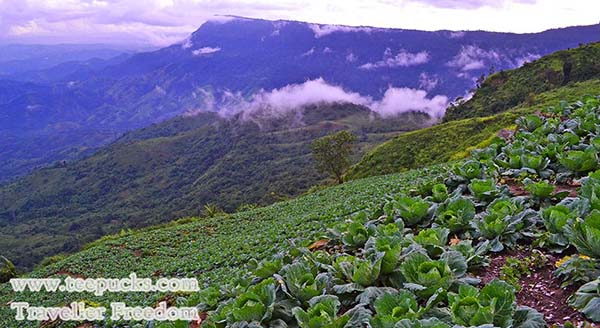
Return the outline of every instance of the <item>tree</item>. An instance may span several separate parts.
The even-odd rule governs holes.
[[[350,166],[351,162],[350,157],[353,151],[353,147],[357,140],[356,136],[350,132],[343,130],[331,135],[326,136],[315,140],[312,145],[313,156],[316,162],[316,166],[320,173],[328,173],[334,176],[339,184],[343,183],[343,175]]]
[[[12,262],[5,257],[4,256],[0,256],[0,283],[4,283],[9,281],[12,278],[16,277],[17,275],[16,269]]]

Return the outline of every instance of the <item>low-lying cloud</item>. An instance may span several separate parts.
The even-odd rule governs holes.
[[[344,90],[342,87],[329,84],[323,78],[313,79],[300,84],[293,84],[269,91],[261,90],[248,98],[237,92],[224,91],[216,100],[213,94],[202,90],[201,95],[205,102],[203,109],[218,111],[223,117],[231,117],[239,114],[245,119],[254,120],[266,117],[273,118],[282,117],[298,111],[307,106],[328,103],[351,103],[365,106],[385,118],[408,112],[423,112],[436,119],[442,117],[448,104],[447,96],[438,95],[428,99],[427,91],[408,88],[399,88],[389,87],[382,99],[376,100],[369,96],[363,96],[358,93]]]
[[[203,47],[192,51],[192,54],[196,56],[206,55],[215,53],[221,51],[221,48],[219,47]]]
[[[485,50],[475,45],[468,45],[462,47],[459,53],[452,58],[446,65],[450,67],[456,68],[464,72],[468,71],[481,69],[485,68],[487,63],[492,62],[498,62],[500,59],[500,54],[493,50]]]
[[[524,65],[526,63],[532,62],[542,57],[538,54],[527,53],[527,54],[523,56],[516,59],[515,62],[515,67],[520,67]]]
[[[417,2],[422,5],[424,4],[428,4],[432,6],[440,8],[459,9],[475,9],[483,7],[501,7],[507,3],[535,4],[537,0],[514,0],[510,1],[504,0],[411,0],[409,1]]]
[[[443,117],[448,104],[448,97],[438,95],[432,98],[427,98],[427,92],[423,90],[419,90],[408,88],[388,88],[382,100],[373,104],[371,108],[383,117],[392,117],[402,113],[411,112],[423,112],[436,119]]]
[[[412,53],[402,50],[395,55],[392,54],[391,49],[387,48],[383,55],[383,59],[374,63],[369,62],[360,66],[359,69],[369,70],[386,67],[389,68],[402,67],[406,67],[419,65],[427,63],[430,59],[430,55],[427,51],[423,51],[416,53]]]
[[[324,37],[330,34],[338,32],[346,33],[353,32],[360,32],[369,33],[377,29],[369,27],[359,27],[335,25],[311,24],[309,26],[314,33],[315,38],[319,38]]]

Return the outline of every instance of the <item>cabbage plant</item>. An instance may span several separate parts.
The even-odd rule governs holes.
[[[499,280],[495,280],[485,285],[480,291],[475,287],[467,285],[460,285],[458,293],[448,293],[448,301],[451,311],[452,318],[455,323],[465,326],[478,326],[488,324],[498,327],[506,328],[512,326],[513,320],[513,315],[516,309],[516,305],[514,292],[514,288],[507,283]]]
[[[475,215],[475,207],[472,201],[464,197],[457,197],[449,200],[439,206],[436,213],[435,221],[438,225],[449,229],[451,233],[458,233],[470,229],[470,225]]]
[[[550,242],[558,246],[568,246],[568,239],[565,233],[565,229],[567,226],[575,217],[571,209],[563,205],[557,205],[555,206],[548,207],[542,210],[541,215],[544,225],[550,236]]]
[[[570,171],[578,174],[582,173],[586,173],[594,170],[598,168],[598,153],[593,147],[589,147],[583,151],[577,150],[569,151],[563,154],[559,155],[559,160],[560,164]]]
[[[245,292],[238,296],[232,304],[228,312],[228,322],[232,323],[239,322],[261,322],[270,320],[273,312],[276,298],[276,286],[273,278],[269,278],[256,285],[251,287]]]
[[[483,201],[489,201],[494,199],[498,197],[501,192],[496,183],[495,179],[473,179],[468,187],[473,196],[478,200]]]
[[[596,259],[600,259],[600,210],[594,210],[584,219],[579,218],[571,225],[566,228],[568,237],[570,241],[578,250],[582,254]]]
[[[443,253],[444,249],[448,242],[448,237],[450,232],[447,228],[435,227],[422,230],[416,235],[412,237],[412,240],[426,250],[429,256],[435,257],[439,257]]]
[[[332,286],[332,278],[330,274],[326,273],[318,273],[317,268],[304,261],[300,261],[285,266],[281,271],[281,275],[286,285],[288,292],[303,304],[307,302],[314,297],[320,295],[325,291],[330,289]]]
[[[359,307],[353,309],[340,316],[337,315],[340,309],[341,304],[337,297],[333,295],[324,295],[315,297],[309,301],[310,307],[306,310],[300,307],[293,308],[292,312],[298,323],[298,326],[302,328],[339,328],[346,327],[361,326],[369,317],[365,310]]]
[[[454,275],[447,261],[441,260],[432,260],[426,255],[419,253],[413,253],[400,265],[400,270],[406,282],[404,286],[408,289],[414,290],[417,295],[422,299],[426,299],[432,296],[440,288],[446,290],[451,286],[455,279]]]
[[[365,246],[365,249],[368,254],[382,254],[381,271],[382,274],[388,274],[395,270],[399,263],[402,250],[401,238],[397,236],[378,236],[378,237],[369,239]]]
[[[420,315],[419,307],[415,295],[408,291],[401,291],[394,294],[386,293],[380,296],[374,303],[375,314],[371,320],[371,326],[374,328],[384,328],[393,327],[399,321],[403,319],[418,319]]]
[[[600,322],[600,278],[585,284],[578,289],[574,295],[570,298],[569,303],[571,306],[577,309],[581,312],[589,319],[595,322]]]
[[[405,225],[410,227],[421,224],[428,217],[428,213],[430,206],[429,202],[417,197],[413,198],[407,197],[400,197],[386,204],[385,211],[387,215],[397,214],[403,221]]]

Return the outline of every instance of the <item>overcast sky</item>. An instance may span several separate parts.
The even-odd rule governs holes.
[[[164,46],[181,40],[214,15],[235,15],[267,19],[287,19],[327,24],[360,25],[431,30],[447,29],[452,30],[481,30],[515,32],[535,32],[559,27],[596,24],[600,22],[600,0],[329,0],[117,0],[0,0],[0,43],[106,43],[149,44],[155,46]]]

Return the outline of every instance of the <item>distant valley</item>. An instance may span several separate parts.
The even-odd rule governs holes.
[[[519,66],[548,53],[597,40],[600,30],[598,25],[560,29],[534,34],[441,31],[431,32],[363,27],[358,28],[287,21],[270,21],[232,17],[224,17],[204,24],[185,41],[156,51],[119,55],[118,51],[97,49],[102,59],[72,56],[79,61],[51,67],[46,66],[32,67],[26,72],[1,74],[0,89],[0,181],[6,181],[57,161],[86,157],[99,147],[113,141],[125,132],[163,121],[184,113],[211,110],[238,110],[250,104],[264,105],[279,101],[294,105],[294,92],[303,91],[304,106],[323,100],[359,102],[363,105],[375,105],[381,113],[393,115],[400,112],[421,111],[440,117],[448,103],[458,97],[466,97],[483,74]],[[333,94],[306,87],[307,80],[317,86],[337,88]],[[283,93],[291,98],[278,97]]]

